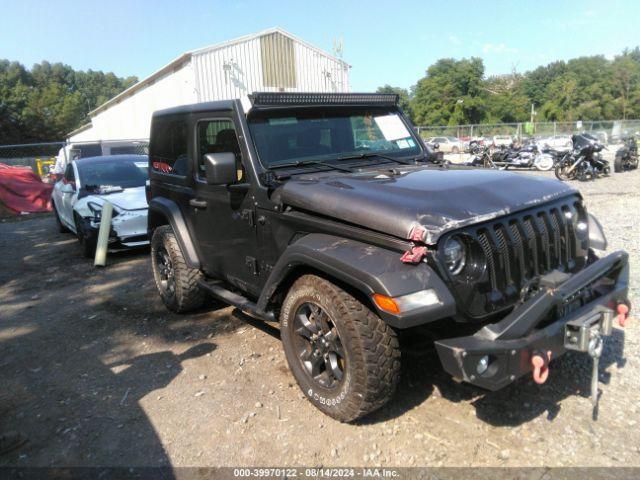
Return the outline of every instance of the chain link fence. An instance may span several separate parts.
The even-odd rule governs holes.
[[[31,168],[34,172],[41,176],[46,176],[54,166],[60,154],[65,164],[74,159],[96,156],[127,154],[137,154],[148,155],[148,139],[123,139],[121,140],[97,141],[69,142],[55,142],[7,145],[0,145],[0,163],[13,166],[23,166]]]
[[[430,139],[434,137],[455,137],[462,140],[468,140],[481,137],[488,138],[496,136],[508,136],[522,140],[528,138],[554,138],[560,136],[569,136],[575,133],[591,133],[598,137],[600,141],[606,144],[617,143],[625,136],[640,133],[640,120],[620,120],[604,121],[551,122],[533,122],[490,124],[460,125],[452,126],[417,126],[415,130],[425,139]]]

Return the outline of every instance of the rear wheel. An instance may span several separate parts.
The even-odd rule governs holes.
[[[377,409],[389,401],[397,386],[400,374],[400,352],[396,333],[365,305],[336,285],[317,276],[305,275],[296,281],[289,291],[282,306],[280,321],[283,346],[289,366],[298,384],[311,403],[328,415],[342,422],[351,422]]]
[[[619,156],[615,158],[614,165],[614,172],[619,173],[623,172],[624,170],[623,158]]]
[[[554,164],[552,157],[547,155],[541,155],[535,160],[534,165],[537,170],[542,171],[548,171],[552,169]]]
[[[204,303],[205,295],[198,282],[203,276],[198,269],[188,267],[171,226],[160,226],[154,232],[151,243],[151,256],[153,273],[156,286],[165,306],[169,309],[178,313],[183,313],[191,311],[199,307]]]

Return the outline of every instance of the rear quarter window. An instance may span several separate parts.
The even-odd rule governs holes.
[[[149,154],[151,167],[153,171],[181,176],[186,176],[188,167],[188,152],[187,148],[188,140],[188,131],[186,122],[183,120],[159,118],[154,120]]]

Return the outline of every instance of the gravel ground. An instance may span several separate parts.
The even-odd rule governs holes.
[[[322,415],[306,401],[288,371],[275,327],[240,319],[230,308],[209,307],[192,315],[178,316],[165,311],[153,287],[147,251],[113,255],[107,269],[97,269],[80,256],[73,237],[56,233],[52,216],[0,223],[0,359],[0,430],[19,429],[30,438],[25,446],[0,458],[0,465],[33,466],[124,465],[223,466],[347,466],[640,466],[640,388],[640,327],[634,322],[624,330],[617,328],[607,341],[599,372],[603,392],[597,421],[592,421],[589,396],[590,360],[583,355],[569,354],[552,363],[550,380],[541,387],[524,378],[499,392],[488,393],[470,386],[456,384],[442,372],[434,352],[404,355],[401,388],[389,405],[355,425],[343,425]],[[630,253],[632,265],[631,301],[640,303],[639,247],[640,207],[640,170],[586,183],[575,183],[585,196],[589,209],[602,221],[612,249],[625,249]]]

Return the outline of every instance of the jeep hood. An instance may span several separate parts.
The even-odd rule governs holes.
[[[283,204],[330,217],[402,238],[408,238],[413,227],[422,227],[425,231],[422,241],[433,245],[443,233],[471,224],[481,222],[550,201],[557,198],[578,193],[565,183],[540,176],[520,174],[493,170],[451,169],[442,169],[430,167],[402,168],[397,175],[385,170],[350,174],[326,173],[308,174],[294,177],[281,187],[280,197]]]

